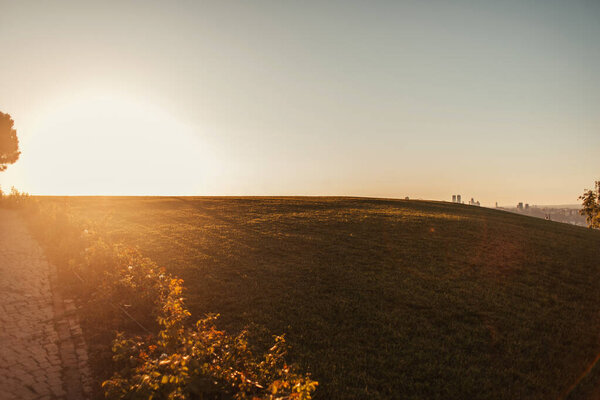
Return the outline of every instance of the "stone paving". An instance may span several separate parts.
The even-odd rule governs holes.
[[[24,223],[15,211],[0,209],[0,400],[23,399],[83,399],[88,397],[90,381],[86,348],[76,316],[74,303],[63,300],[55,289],[56,273],[53,266],[46,261],[42,250],[34,239],[30,236]]]

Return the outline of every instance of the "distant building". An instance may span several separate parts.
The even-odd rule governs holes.
[[[461,195],[459,193],[457,196],[457,203],[462,203]]]
[[[457,196],[456,195],[452,195],[452,203],[456,203],[456,198]]]
[[[498,202],[495,202],[495,208],[498,208]]]
[[[480,202],[475,200],[474,198],[471,198],[469,202],[468,203],[469,205],[476,206],[480,206]]]
[[[515,207],[509,208],[505,210],[514,212],[532,217],[539,218],[561,223],[566,223],[581,226],[587,226],[585,217],[579,214],[578,209],[573,209],[566,207],[549,207],[537,206],[533,204],[524,203],[520,203]]]

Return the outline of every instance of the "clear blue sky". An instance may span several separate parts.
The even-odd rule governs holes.
[[[13,184],[36,194],[334,195],[402,197],[449,200],[454,192],[481,200],[483,204],[527,202],[534,204],[576,203],[578,195],[600,177],[600,4],[596,1],[200,1],[179,2],[123,1],[86,2],[74,1],[0,1],[0,46],[4,54],[0,68],[0,110],[13,115],[22,144],[23,158],[0,176],[2,186]]]

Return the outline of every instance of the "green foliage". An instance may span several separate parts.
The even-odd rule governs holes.
[[[283,337],[277,337],[274,346],[261,357],[252,350],[248,338],[250,332],[246,330],[234,337],[215,327],[215,317],[208,317],[191,326],[189,322],[190,312],[186,309],[182,295],[183,283],[137,250],[114,242],[105,235],[101,235],[102,224],[76,218],[67,205],[48,204],[42,201],[16,202],[24,212],[36,237],[45,245],[48,257],[57,265],[62,285],[80,300],[82,322],[95,364],[95,369],[101,380],[107,379],[103,385],[107,399],[185,399],[190,398],[221,399],[309,399],[318,384],[288,365],[284,360],[286,346]],[[115,356],[110,357],[110,344],[118,330],[128,334],[120,333],[111,345]]]
[[[586,220],[590,228],[600,228],[600,181],[595,181],[595,189],[593,190],[586,189],[583,195],[578,198],[582,201],[582,209],[578,212],[582,215],[586,216]]]
[[[14,122],[10,115],[0,112],[0,172],[7,169],[7,165],[15,163],[18,159],[20,154],[19,147],[19,143],[16,132],[14,128]]]
[[[159,320],[162,329],[157,336],[148,341],[141,338],[129,339],[119,336],[114,343],[115,360],[122,369],[113,378],[104,382],[103,386],[109,399],[177,399],[199,398],[208,399],[263,400],[287,399],[308,400],[317,386],[316,382],[297,372],[284,361],[286,348],[283,336],[276,337],[275,343],[262,357],[258,357],[252,350],[247,338],[248,332],[244,330],[236,336],[231,336],[216,328],[214,322],[217,316],[210,316],[197,322],[193,328],[187,326],[184,321],[191,315],[184,306],[181,296],[181,280],[171,279],[170,292],[163,306],[163,313]]]

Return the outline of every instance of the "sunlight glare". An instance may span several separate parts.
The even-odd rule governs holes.
[[[67,103],[50,113],[30,135],[28,142],[24,143],[23,162],[30,164],[31,175],[36,181],[31,184],[42,194],[123,195],[155,194],[196,194],[209,161],[210,153],[196,136],[191,128],[176,120],[160,109],[137,101],[103,95],[85,98]]]

